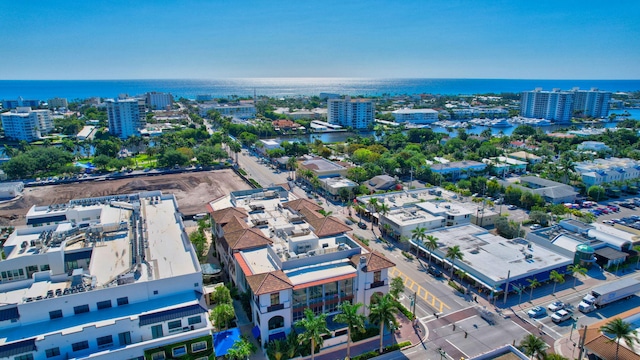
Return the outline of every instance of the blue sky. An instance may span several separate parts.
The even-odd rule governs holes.
[[[0,14],[0,32],[3,44],[0,56],[0,79],[112,79],[290,77],[441,78],[608,79],[640,79],[640,1],[518,1],[458,1],[454,0],[432,1],[347,1],[243,1],[239,0],[207,1],[14,1],[2,0],[5,6]]]

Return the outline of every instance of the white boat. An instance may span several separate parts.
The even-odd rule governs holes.
[[[499,119],[501,120],[493,121],[490,126],[491,127],[512,127],[513,125],[506,120],[508,119]]]

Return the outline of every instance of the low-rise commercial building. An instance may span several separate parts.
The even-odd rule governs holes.
[[[414,124],[418,125],[434,123],[434,122],[438,121],[438,111],[431,109],[411,109],[406,108],[397,110],[391,112],[395,119],[395,122],[399,123]]]
[[[48,206],[33,206],[26,215],[28,228],[16,228],[4,245],[4,260],[0,262],[0,298],[2,302],[0,328],[0,358],[23,359],[59,359],[66,358],[123,359],[167,358],[183,355],[208,357],[212,354],[211,327],[203,295],[201,269],[181,219],[175,197],[157,191],[134,194],[72,200],[68,203]]]
[[[345,177],[347,174],[347,167],[335,162],[326,159],[321,157],[307,157],[307,158],[298,162],[298,170],[307,170],[311,171],[314,175],[320,178],[325,177],[339,177],[337,176]]]
[[[332,337],[325,340],[325,347],[346,341],[344,325],[333,321],[340,303],[346,301],[368,305],[375,294],[384,294],[388,292],[390,278],[388,272],[395,264],[379,253],[367,251],[346,233],[352,229],[338,219],[318,213],[321,207],[306,199],[297,199],[281,187],[232,192],[230,196],[209,204],[217,253],[231,280],[241,291],[250,293],[254,328],[253,332],[264,344],[271,340],[284,338],[290,331],[294,331],[293,324],[304,317],[304,310],[308,308],[317,314],[328,313],[327,324]],[[365,305],[360,311],[367,312]]]
[[[511,173],[520,174],[526,172],[527,162],[515,159],[510,157],[499,156],[481,160],[491,168],[490,173],[494,175],[499,175],[503,176],[506,174],[513,174]]]
[[[519,160],[528,162],[530,164],[536,164],[542,162],[542,158],[536,155],[529,153],[525,151],[519,151],[508,154],[507,157]]]
[[[358,183],[355,182],[343,177],[325,177],[319,179],[320,183],[320,187],[325,191],[325,195],[329,197],[330,199],[335,201],[340,199],[340,189],[346,189],[352,191],[359,186]]]
[[[21,195],[24,189],[24,182],[2,182],[0,185],[0,199],[11,199],[17,196]]]
[[[496,292],[513,291],[517,288],[522,289],[529,286],[529,279],[536,279],[540,282],[550,281],[550,273],[554,270],[565,275],[567,271],[567,266],[573,263],[573,258],[559,253],[548,247],[519,238],[509,240],[499,236],[491,234],[487,230],[473,224],[467,224],[436,229],[425,233],[429,236],[433,236],[437,239],[438,247],[432,251],[432,258],[444,265],[451,266],[451,260],[446,257],[447,250],[455,246],[459,247],[463,255],[462,260],[454,261],[454,268],[464,271],[476,286],[488,292]],[[418,244],[413,240],[409,240],[413,247],[418,246],[425,255],[430,252],[422,244]]]
[[[628,180],[637,181],[640,177],[640,161],[627,158],[617,158],[613,157],[606,159],[596,159],[592,161],[579,162],[575,164],[575,169],[580,175],[584,183],[587,187],[595,185],[600,185],[617,181],[624,182]]]
[[[430,165],[431,171],[441,175],[447,179],[454,181],[478,175],[485,171],[487,166],[485,163],[469,160],[460,161],[437,164]]]
[[[228,116],[240,119],[248,119],[255,118],[256,114],[256,110],[255,105],[251,104],[239,104],[235,105],[225,104],[219,104],[216,103],[212,104],[200,104],[199,109],[200,115],[204,117],[207,116],[207,112],[212,110],[217,112],[224,116]]]
[[[574,202],[578,194],[573,188],[572,186],[534,176],[524,176],[519,178],[521,184],[527,185],[523,186],[506,181],[500,181],[501,185],[506,187],[510,186],[519,188],[523,191],[539,194],[545,201],[555,204],[563,203]]]

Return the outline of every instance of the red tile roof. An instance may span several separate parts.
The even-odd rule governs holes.
[[[330,216],[326,217],[313,218],[307,217],[307,222],[314,228],[314,232],[319,238],[323,237],[342,234],[348,231],[352,231],[352,228],[348,226],[341,221],[334,217]]]
[[[213,211],[212,216],[215,223],[221,225],[231,220],[235,216],[240,218],[244,218],[248,217],[247,211],[242,208],[236,207],[229,207],[231,208],[220,209],[222,210]]]
[[[245,279],[255,295],[258,295],[274,293],[283,290],[291,289],[294,287],[285,273],[279,270],[272,272],[248,276]]]
[[[357,268],[360,262],[360,257],[364,256],[366,258],[364,270],[366,272],[372,272],[382,270],[382,269],[395,267],[397,265],[395,263],[389,260],[383,255],[377,251],[373,251],[373,252],[365,254],[355,255],[350,259],[351,263]]]
[[[308,199],[302,198],[294,200],[290,201],[289,201],[282,204],[283,207],[288,208],[295,211],[299,211],[304,208],[307,208],[312,210],[317,211],[322,209],[322,207],[318,205],[314,202]]]
[[[268,245],[272,244],[272,241],[264,236],[260,230],[253,228],[246,229],[224,234],[223,238],[226,242],[229,248],[233,250],[240,250],[254,248],[264,247]]]

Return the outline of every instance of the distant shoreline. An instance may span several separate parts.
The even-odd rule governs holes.
[[[26,99],[46,100],[55,97],[62,97],[70,100],[94,97],[116,97],[121,94],[137,95],[152,91],[172,93],[176,97],[195,98],[196,95],[210,95],[214,97],[250,96],[254,95],[276,97],[316,96],[322,93],[333,93],[343,95],[356,95],[367,96],[428,94],[441,95],[467,95],[497,93],[517,93],[541,87],[546,90],[557,88],[568,90],[577,87],[584,89],[596,88],[613,92],[627,92],[640,90],[640,80],[561,80],[513,79],[375,79],[353,78],[252,78],[248,79],[230,79],[208,80],[185,79],[115,80],[0,80],[0,99],[15,99],[20,96]]]

